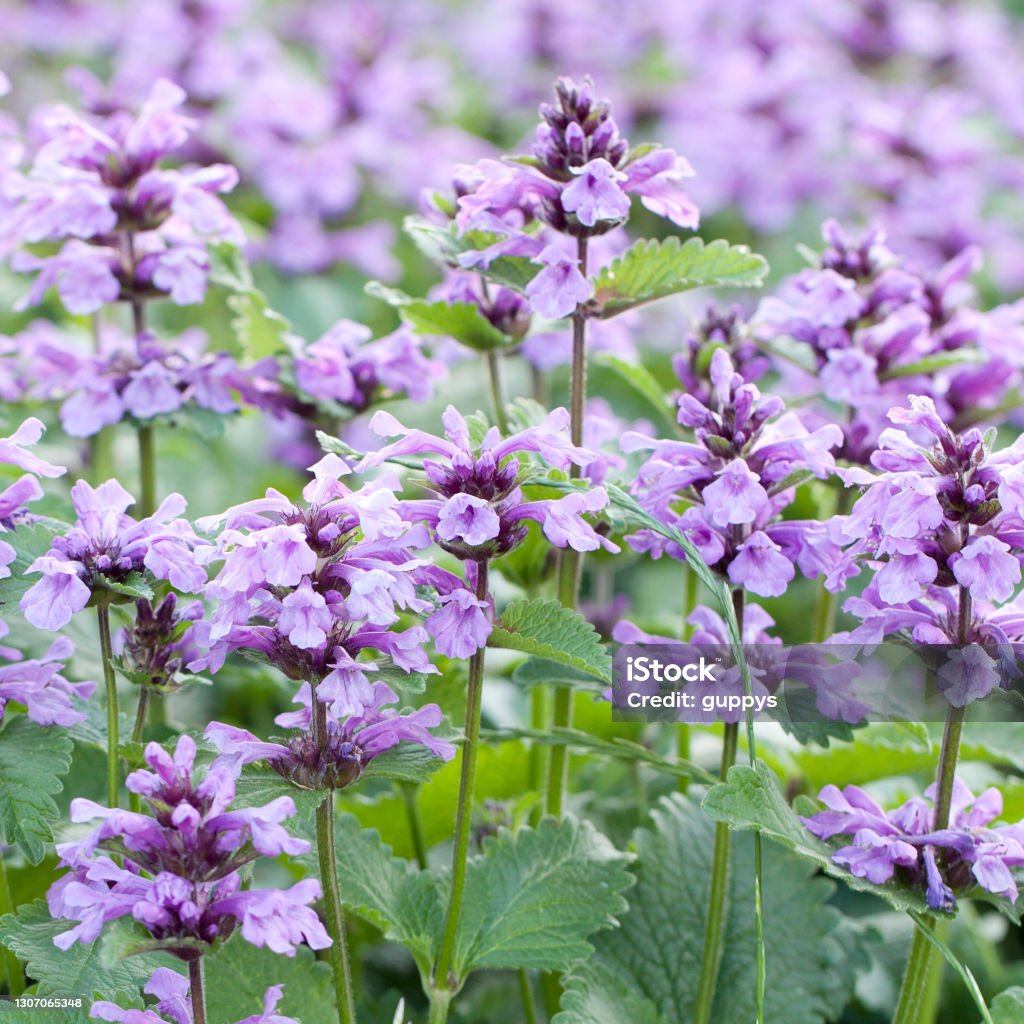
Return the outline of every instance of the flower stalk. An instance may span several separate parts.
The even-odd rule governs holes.
[[[103,670],[107,716],[107,798],[109,807],[116,808],[119,803],[120,779],[119,752],[119,714],[116,676],[114,667],[108,602],[101,597],[97,607],[97,618],[102,666]]]
[[[570,386],[570,434],[572,443],[579,448],[583,446],[583,431],[587,384],[586,345],[586,312],[581,303],[572,316],[572,352]],[[547,813],[557,818],[562,817],[568,784],[569,750],[567,744],[553,747],[550,758],[546,806]],[[583,555],[569,548],[560,552],[558,567],[558,599],[563,606],[572,609],[577,606]],[[571,687],[562,685],[554,688],[552,723],[553,728],[567,728],[571,726],[573,692]],[[577,254],[579,273],[587,277],[588,241],[586,234],[577,237]],[[582,473],[580,467],[574,464],[570,468],[570,479],[578,479]]]
[[[189,977],[193,1024],[206,1024],[207,1020],[206,1008],[203,960],[201,955],[189,961]]]
[[[0,945],[0,968],[3,972],[0,978],[6,978],[7,988],[7,994],[12,998],[21,995],[24,990],[24,976],[20,962],[13,952]],[[2,853],[0,853],[0,917],[13,913],[15,909]]]
[[[451,893],[441,942],[433,974],[434,981],[433,988],[449,995],[441,1021],[447,1019],[447,1006],[455,989],[455,980],[451,975],[452,959],[461,916],[466,877],[481,719],[485,648],[480,648],[469,660],[465,738],[461,754],[461,767],[452,873]],[[486,601],[488,593],[488,562],[477,562],[477,575],[475,593],[477,600]],[[435,1019],[432,1008],[431,1022]]]

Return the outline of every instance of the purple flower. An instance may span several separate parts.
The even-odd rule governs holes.
[[[576,178],[564,188],[560,196],[563,209],[574,214],[579,222],[588,227],[593,227],[598,221],[617,222],[627,218],[630,207],[629,198],[618,183],[627,181],[627,175],[615,169],[608,161],[602,158],[596,158],[574,171]]]
[[[194,768],[196,746],[189,736],[180,736],[173,757],[155,742],[146,746],[146,761],[152,770],[136,770],[127,779],[128,790],[141,796],[153,814],[106,808],[85,799],[72,800],[71,821],[81,823],[99,819],[99,824],[80,839],[59,844],[56,850],[69,871],[50,887],[47,897],[51,915],[78,922],[53,940],[59,948],[96,940],[106,922],[129,915],[144,926],[166,950],[188,960],[195,950],[182,940],[209,942],[228,936],[239,923],[245,940],[292,956],[299,941],[321,949],[331,942],[309,904],[321,895],[318,882],[309,879],[286,890],[241,890],[241,868],[258,856],[296,855],[309,851],[308,842],[291,837],[279,823],[296,812],[293,801],[285,795],[264,806],[231,810],[240,762],[221,760],[197,780]],[[123,855],[123,867],[106,855],[106,850]]]
[[[632,492],[647,511],[686,534],[708,564],[735,584],[761,596],[779,596],[796,573],[793,565],[812,578],[828,570],[840,551],[821,524],[781,519],[781,513],[792,502],[794,481],[810,476],[826,478],[836,467],[830,450],[841,442],[841,431],[831,424],[810,433],[793,413],[785,412],[780,399],[762,397],[757,387],[736,373],[726,348],[714,348],[710,359],[709,381],[704,400],[689,391],[679,398],[678,421],[693,432],[695,441],[657,440],[629,432],[622,437],[623,451],[652,451],[637,473]],[[649,530],[627,537],[634,549],[686,559],[680,547]]]
[[[525,289],[526,296],[537,313],[551,320],[558,320],[571,315],[579,305],[589,300],[592,292],[591,285],[581,272],[577,258],[568,255],[557,245],[549,245],[535,257],[534,262],[542,264],[543,268],[530,282]]]
[[[84,700],[91,696],[95,688],[95,682],[70,682],[61,675],[64,662],[74,653],[74,646],[68,638],[62,637],[56,640],[42,658],[21,660],[0,667],[0,721],[2,721],[6,704],[12,701],[25,705],[29,718],[41,725],[71,726],[86,719],[86,714],[75,706],[75,699]],[[2,648],[4,655],[20,659],[18,652]]]
[[[146,572],[159,579],[166,579],[179,590],[196,592],[206,584],[206,572],[194,562],[192,550],[197,540],[188,523],[178,517],[185,508],[185,501],[178,493],[168,496],[152,516],[137,522],[125,513],[134,500],[115,479],[94,488],[85,481],[78,481],[72,489],[72,500],[79,520],[63,535],[54,538],[50,551],[34,561],[26,572],[44,574],[23,596],[19,606],[28,621],[42,629],[58,630],[67,624],[74,615],[85,607],[94,591],[108,590],[108,583],[120,583],[135,574]]]
[[[437,649],[443,656],[465,659],[484,647],[491,632],[488,603],[477,599],[466,589],[455,589],[440,598],[441,610],[428,620],[426,626],[428,632],[434,640]]]
[[[837,836],[852,836],[852,843],[835,851],[832,860],[849,868],[852,874],[881,885],[895,876],[906,885],[923,890],[931,909],[948,912],[956,907],[956,893],[969,892],[973,885],[1014,901],[1018,891],[1011,869],[1024,865],[1024,825],[990,827],[1003,811],[1002,797],[998,790],[988,789],[977,798],[959,778],[954,782],[948,827],[936,832],[933,811],[923,799],[914,798],[888,814],[859,787],[849,785],[841,792],[834,786],[826,786],[818,797],[830,809],[801,819],[809,830],[820,839],[830,840]],[[935,785],[925,791],[925,797],[934,801]]]

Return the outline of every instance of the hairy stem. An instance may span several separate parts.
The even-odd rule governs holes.
[[[3,972],[0,976],[0,981],[6,976],[8,995],[15,998],[24,992],[24,977],[21,964],[15,953],[0,945],[0,968]],[[2,853],[0,853],[0,917],[14,912],[15,910]]]
[[[458,980],[450,976],[454,947],[461,916],[469,848],[481,720],[485,649],[481,648],[470,658],[468,676],[465,741],[462,747],[460,783],[458,798],[451,889],[442,938],[433,974],[435,988],[455,992]],[[486,600],[488,592],[488,562],[477,562],[476,598],[481,601]]]
[[[518,978],[525,1024],[538,1024],[538,1015],[534,999],[533,986],[529,972],[521,967],[518,972]]]
[[[490,393],[495,419],[495,423],[502,435],[508,435],[509,427],[506,409],[507,401],[505,391],[503,365],[503,356],[501,351],[487,351],[486,356]]]
[[[927,1019],[929,979],[934,969],[938,954],[926,935],[916,928],[902,981],[893,1024],[923,1024]],[[948,828],[952,796],[966,709],[950,705],[947,712],[936,775],[936,791],[933,829],[937,831]],[[961,644],[968,643],[972,618],[972,602],[969,590],[961,585],[958,596],[957,640]]]
[[[332,939],[329,955],[332,970],[340,1024],[354,1024],[356,1019],[346,927],[337,869],[334,827],[334,790],[329,789],[316,811],[316,828],[317,850],[326,916],[326,928]],[[311,730],[314,741],[321,752],[326,749],[328,738],[326,706],[317,696],[317,685],[312,683]]]
[[[189,961],[189,971],[190,991],[192,1010],[193,1024],[207,1024],[203,961],[201,956]]]
[[[329,953],[338,1007],[338,1017],[340,1024],[354,1024],[356,1018],[346,928],[337,869],[334,830],[334,790],[329,790],[316,812],[317,849],[326,915],[326,927],[333,941]]]
[[[713,854],[708,911],[706,920],[702,961],[694,1012],[694,1024],[710,1024],[722,952],[726,911],[731,834],[728,824],[719,821],[716,825]],[[723,743],[719,777],[724,783],[736,759],[739,728],[738,722],[724,725]],[[744,607],[745,599],[743,590],[738,588],[732,592],[733,604],[741,639],[743,634]]]
[[[137,434],[139,451],[140,497],[138,505],[138,518],[146,518],[152,515],[156,508],[156,460],[154,427],[149,423],[138,427]]]
[[[109,807],[116,808],[119,803],[120,777],[119,754],[119,715],[116,676],[113,661],[109,613],[109,606],[104,602],[97,605],[97,617],[101,657],[105,687],[107,718],[107,795]]]
[[[570,386],[570,429],[572,444],[582,446],[587,385],[586,342],[586,315],[583,307],[579,305],[572,317],[572,352]],[[567,746],[554,747],[551,753],[546,804],[547,813],[556,817],[562,817],[568,783],[569,753]],[[566,547],[560,553],[558,573],[558,599],[564,607],[575,609],[578,600],[580,576],[582,569],[582,555]],[[556,728],[569,728],[572,721],[572,688],[565,686],[556,686],[554,693],[552,726]],[[587,275],[588,239],[584,236],[577,239],[577,254],[580,273]],[[580,467],[573,464],[570,468],[570,479],[577,479],[580,475]]]
[[[132,741],[139,744],[142,741],[148,714],[148,710],[150,702],[151,691],[148,686],[143,685],[139,687],[139,695],[134,725],[132,735]]]

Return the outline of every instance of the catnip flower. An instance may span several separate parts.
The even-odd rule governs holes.
[[[833,861],[847,868],[854,875],[880,885],[895,877],[910,887],[924,890],[928,906],[937,911],[950,912],[955,908],[958,895],[969,895],[975,887],[1015,902],[1019,892],[1012,869],[1024,866],[1024,823],[990,827],[1003,811],[1003,795],[993,787],[976,797],[962,780],[955,779],[948,828],[934,830],[934,810],[926,801],[934,800],[936,786],[928,787],[923,798],[915,798],[887,813],[862,789],[851,785],[841,791],[831,784],[823,788],[818,798],[828,809],[801,819],[814,836],[827,841],[837,836],[852,837],[852,843],[833,852]]]
[[[721,347],[713,352],[710,365],[710,393],[706,404],[688,392],[679,398],[678,422],[694,432],[694,442],[655,440],[637,433],[623,436],[624,451],[653,450],[639,471],[631,490],[647,511],[687,534],[707,563],[733,584],[766,598],[783,594],[798,568],[812,578],[829,569],[835,545],[829,541],[824,524],[781,519],[781,514],[793,499],[795,485],[804,478],[826,478],[836,467],[830,450],[841,442],[841,430],[830,424],[809,433],[794,412],[787,412],[779,397],[763,397],[757,387],[735,372],[729,354]],[[647,530],[627,538],[633,549],[686,560],[678,546]]]
[[[877,570],[872,583],[879,601],[896,606],[917,600],[929,586],[963,588],[975,602],[1002,603],[1010,599],[1021,579],[1020,561],[1024,556],[1024,491],[1019,484],[1022,443],[994,453],[988,439],[976,427],[957,434],[944,423],[929,397],[910,395],[909,408],[892,408],[888,418],[901,429],[887,429],[880,437],[877,451],[870,457],[875,473],[856,467],[839,472],[848,486],[864,487],[849,516],[835,518],[830,527],[833,539],[847,547],[828,575],[828,586],[838,591],[865,560]],[[970,638],[953,633],[947,642],[966,643]]]
[[[189,982],[187,978],[168,968],[157,968],[142,990],[158,999],[153,1008],[141,1010],[135,1009],[124,1009],[109,1001],[102,1000],[92,1003],[89,1018],[121,1024],[189,1024],[194,1022]],[[283,985],[273,985],[265,990],[263,1011],[239,1021],[235,1024],[300,1024],[295,1019],[276,1012],[277,1006],[283,996]]]
[[[239,764],[222,762],[196,777],[194,741],[186,735],[179,737],[173,756],[156,743],[146,745],[145,759],[151,769],[132,772],[125,785],[148,805],[150,814],[107,808],[83,798],[72,800],[71,822],[100,821],[85,837],[57,845],[61,865],[71,869],[52,885],[46,897],[52,916],[77,922],[53,940],[60,949],[97,940],[105,923],[128,916],[143,926],[169,952],[186,961],[198,954],[193,945],[228,937],[238,926],[245,941],[292,957],[302,941],[319,950],[332,942],[309,904],[320,896],[319,882],[308,878],[285,890],[242,889],[240,869],[260,856],[298,855],[309,851],[310,843],[290,836],[280,823],[296,813],[292,798],[283,795],[264,806],[232,809]]]
[[[75,705],[76,700],[89,699],[96,687],[92,681],[71,682],[61,674],[66,660],[75,652],[72,640],[60,636],[41,658],[21,660],[21,654],[9,648],[0,648],[0,654],[10,659],[12,663],[0,666],[0,721],[4,719],[5,706],[11,702],[24,705],[29,718],[41,725],[71,726],[85,720],[86,714]],[[7,633],[6,624],[2,624],[1,636]]]
[[[238,173],[227,165],[166,169],[160,162],[183,148],[197,125],[179,111],[186,94],[174,83],[160,78],[135,117],[121,110],[100,118],[86,119],[64,106],[41,113],[33,127],[39,142],[27,172],[7,171],[3,188],[12,206],[0,231],[1,250],[15,251],[10,263],[16,271],[39,271],[29,293],[18,306],[36,305],[53,285],[69,313],[88,314],[116,301],[167,295],[178,306],[202,302],[211,268],[206,244],[221,241],[243,244],[241,230],[217,196],[234,188]],[[59,243],[55,253],[37,255],[29,248],[39,243]]]
[[[200,655],[193,633],[196,623],[203,619],[204,607],[201,601],[194,601],[180,609],[177,596],[172,592],[158,600],[136,600],[134,621],[118,634],[116,646],[118,668],[122,675],[136,684],[164,694],[181,688],[186,665]]]
[[[562,498],[527,501],[520,490],[526,474],[516,455],[535,452],[546,465],[563,471],[571,464],[586,466],[597,462],[597,454],[572,445],[568,436],[569,415],[565,409],[556,409],[540,424],[503,438],[495,427],[489,430],[478,445],[472,442],[467,421],[453,406],[448,406],[442,418],[446,436],[440,437],[404,427],[392,414],[378,410],[369,426],[377,435],[401,438],[364,457],[357,468],[361,471],[382,465],[388,459],[412,455],[426,455],[422,469],[436,498],[406,502],[406,514],[427,525],[440,546],[464,561],[487,561],[513,549],[526,538],[526,520],[537,521],[550,542],[557,547],[571,547],[576,551],[618,550],[617,546],[597,532],[583,517],[601,510],[607,503],[607,493],[601,488],[570,494]]]
[[[188,522],[179,518],[187,503],[178,493],[165,498],[153,516],[137,521],[125,512],[135,499],[114,479],[95,488],[80,479],[72,489],[72,500],[78,519],[66,533],[53,539],[51,549],[32,563],[26,571],[43,575],[21,598],[20,607],[27,621],[41,629],[60,630],[100,592],[116,598],[116,587],[143,573],[168,582],[178,590],[195,593],[206,584],[206,572],[194,562],[192,550],[197,540]]]
[[[59,403],[62,430],[71,437],[87,437],[128,417],[143,423],[158,417],[173,417],[189,407],[224,416],[239,411],[235,395],[249,387],[244,374],[230,354],[206,352],[206,333],[197,329],[185,329],[172,340],[160,340],[147,331],[134,340],[104,324],[100,330],[98,351],[91,341],[39,321],[18,336],[27,396]]]

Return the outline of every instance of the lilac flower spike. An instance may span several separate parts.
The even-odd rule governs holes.
[[[960,778],[954,781],[949,827],[935,832],[933,807],[918,797],[887,813],[863,790],[853,785],[841,790],[829,784],[818,795],[828,810],[800,819],[817,838],[828,841],[838,836],[852,837],[852,843],[835,851],[832,860],[877,885],[896,877],[904,883],[924,890],[929,907],[947,913],[955,908],[957,895],[967,893],[975,886],[1014,902],[1019,892],[1011,869],[1024,866],[1024,823],[990,827],[1003,811],[1001,793],[992,787],[976,798]],[[935,785],[925,791],[925,799],[934,800]]]
[[[74,653],[74,646],[70,639],[61,636],[52,644],[47,652],[39,659],[14,660],[9,664],[0,667],[0,722],[4,718],[5,705],[12,701],[24,705],[29,718],[41,725],[71,726],[86,719],[86,714],[75,706],[75,701],[89,698],[95,689],[95,682],[71,682],[61,674],[65,661]],[[0,653],[15,659],[21,659],[19,652],[8,649],[0,649]]]
[[[826,536],[824,524],[781,520],[780,514],[793,499],[794,485],[802,477],[826,478],[836,466],[831,452],[843,439],[840,429],[830,424],[809,433],[794,413],[785,412],[781,399],[762,397],[757,387],[736,373],[726,349],[716,348],[710,361],[710,385],[705,402],[689,392],[679,398],[678,422],[694,431],[695,442],[661,441],[628,432],[622,442],[624,451],[654,450],[640,469],[632,489],[642,505],[656,517],[686,533],[706,561],[732,583],[760,596],[782,595],[798,567],[811,578],[827,570],[836,548]],[[634,549],[686,559],[678,547],[647,530],[628,538]]]
[[[98,819],[100,823],[80,840],[58,844],[57,851],[69,872],[52,885],[47,895],[51,915],[78,922],[53,940],[59,948],[96,940],[106,922],[130,915],[147,929],[168,951],[187,961],[196,954],[192,944],[227,937],[239,925],[246,941],[292,956],[301,941],[318,950],[331,942],[309,904],[320,896],[320,885],[310,878],[285,890],[242,890],[240,868],[259,856],[297,855],[309,851],[308,842],[291,837],[279,823],[296,813],[292,800],[285,795],[263,806],[231,810],[240,763],[219,763],[197,779],[194,769],[195,745],[189,736],[180,736],[173,756],[153,742],[146,747],[146,760],[151,769],[131,773],[126,786],[148,803],[150,814],[106,808],[82,798],[72,801],[71,820],[77,824]],[[113,852],[123,858],[123,866],[110,857]]]
[[[56,107],[39,118],[35,128],[40,141],[27,174],[9,171],[4,188],[14,206],[5,233],[6,248],[20,249],[11,260],[14,270],[40,272],[21,306],[38,304],[46,290],[55,285],[67,310],[86,315],[115,300],[166,294],[179,306],[202,301],[210,269],[206,244],[217,241],[243,242],[241,231],[218,196],[235,186],[238,172],[226,165],[166,170],[158,162],[183,147],[197,125],[179,111],[186,94],[169,80],[160,79],[134,118],[121,110],[97,121],[86,120],[66,107]],[[23,247],[40,242],[62,243],[54,255],[37,256]]]
[[[19,605],[27,620],[41,629],[58,630],[87,605],[93,594],[145,570],[157,579],[167,580],[178,590],[196,592],[206,583],[206,572],[194,562],[192,550],[197,540],[188,522],[180,518],[186,503],[180,494],[169,495],[152,516],[137,522],[125,512],[135,499],[114,479],[94,488],[85,481],[78,481],[72,489],[72,499],[78,519],[67,533],[54,539],[50,551],[35,560],[26,572],[44,574],[23,596]]]
[[[447,436],[440,437],[404,427],[391,414],[379,410],[371,420],[370,428],[380,435],[401,438],[364,457],[358,467],[360,471],[381,465],[390,458],[418,454],[427,456],[422,469],[438,498],[410,503],[417,520],[429,525],[442,548],[467,561],[483,561],[508,552],[522,542],[526,535],[525,520],[538,521],[551,544],[583,551],[604,548],[614,552],[618,547],[597,533],[582,515],[599,511],[607,504],[607,493],[601,488],[552,500],[525,502],[519,486],[524,477],[516,454],[535,453],[547,464],[563,471],[572,463],[583,467],[596,461],[597,454],[572,445],[568,436],[569,415],[565,409],[556,409],[541,423],[503,439],[495,427],[488,431],[477,448],[471,443],[468,423],[453,406],[448,406],[442,418]]]
[[[931,398],[911,395],[908,408],[896,407],[888,416],[901,429],[884,430],[871,462],[877,473],[856,469],[842,472],[847,484],[865,486],[850,515],[833,521],[832,538],[848,548],[829,574],[828,585],[837,591],[865,560],[877,569],[870,591],[885,605],[902,606],[924,596],[928,588],[964,587],[975,602],[1000,604],[1010,598],[1021,579],[1020,559],[1024,558],[1024,521],[1015,488],[1022,448],[1020,441],[1004,451],[991,452],[989,441],[975,428],[957,435],[941,419]],[[945,642],[962,643],[978,638],[952,632]]]

